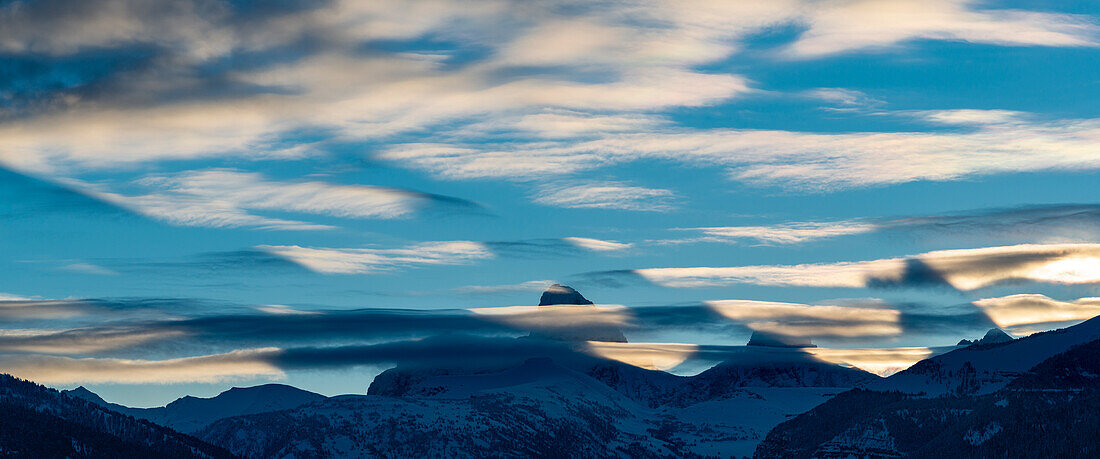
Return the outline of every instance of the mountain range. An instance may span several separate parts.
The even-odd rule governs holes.
[[[5,408],[0,453],[26,456],[311,457],[535,457],[1031,457],[1042,451],[1083,458],[1097,453],[1094,439],[1100,419],[1100,317],[1070,327],[1014,340],[998,329],[884,379],[858,369],[820,361],[807,351],[810,342],[758,333],[728,359],[694,376],[680,376],[590,355],[563,337],[493,338],[495,345],[539,351],[490,363],[394,367],[378,375],[363,395],[326,396],[279,384],[231,389],[211,398],[184,397],[158,408],[132,408],[108,402],[84,387],[60,392],[8,376],[0,377],[0,404]],[[556,285],[547,306],[595,307],[574,290]]]

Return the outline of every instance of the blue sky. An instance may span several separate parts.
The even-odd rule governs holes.
[[[630,341],[740,346],[754,329],[808,335],[825,348],[909,348],[946,346],[999,325],[1018,335],[1062,326],[1098,314],[1100,146],[1100,8],[1091,2],[876,1],[872,2],[450,2],[228,2],[209,0],[151,6],[136,2],[0,2],[0,299],[4,304],[0,368],[63,388],[86,384],[113,401],[149,406],[186,393],[209,395],[231,386],[279,380],[325,393],[361,392],[378,371],[401,361],[401,356],[310,366],[265,357],[263,349],[379,344],[452,333],[500,333],[446,318],[472,308],[533,305],[550,282],[570,284],[597,303],[627,307]],[[433,323],[397,338],[368,327],[359,333],[334,332],[321,320],[305,335],[266,333],[239,340],[200,325],[164,325],[239,316],[260,325],[274,316],[342,317],[377,310]],[[668,308],[683,316],[672,322],[646,318]]]

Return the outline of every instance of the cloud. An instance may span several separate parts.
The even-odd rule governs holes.
[[[1010,124],[1024,121],[1028,117],[1027,113],[1016,111],[994,109],[990,110],[964,109],[946,110],[923,111],[914,113],[919,117],[938,124],[955,125],[985,125]]]
[[[805,349],[815,357],[826,362],[843,365],[849,365],[884,377],[903,370],[924,359],[932,356],[935,351],[927,347],[870,348],[860,349],[844,349],[820,348]]]
[[[882,104],[882,101],[877,100],[860,91],[842,88],[816,88],[809,90],[803,91],[801,95],[831,103],[844,108],[831,108],[831,110],[848,110],[856,108],[873,106]]]
[[[517,335],[528,331],[492,321],[466,310],[439,310],[433,311],[385,309],[339,310],[315,310],[303,311],[271,305],[240,309],[239,313],[228,313],[224,307],[218,312],[200,314],[198,310],[169,314],[169,307],[159,315],[105,314],[111,311],[90,300],[57,300],[39,305],[53,308],[49,313],[33,306],[1,304],[0,317],[17,320],[30,318],[53,319],[39,324],[55,328],[23,329],[8,328],[0,332],[0,353],[27,352],[62,354],[80,354],[124,351],[136,344],[143,344],[136,350],[142,353],[164,350],[175,352],[187,348],[205,349],[222,346],[268,346],[272,343],[311,343],[322,344],[420,338],[461,332],[488,335]],[[86,325],[67,329],[73,316],[88,316],[96,320]]]
[[[870,48],[883,48],[913,40],[944,40],[1015,46],[1097,46],[1097,25],[1083,16],[1062,14],[975,8],[977,2],[966,0],[861,0],[819,2],[808,8],[805,16],[799,20],[809,28],[786,50],[790,56],[804,58]]]
[[[226,169],[207,169],[169,175],[151,176],[138,180],[137,184],[158,190],[148,194],[131,196],[100,190],[95,186],[69,181],[84,188],[89,195],[153,218],[184,226],[233,227],[256,227],[265,229],[304,230],[331,229],[331,226],[260,216],[249,212],[253,210],[268,210],[350,218],[389,219],[407,217],[419,209],[432,205],[472,208],[478,205],[460,199],[385,187],[334,184],[316,181],[272,181],[257,173]]]
[[[567,237],[562,239],[566,242],[587,250],[598,252],[614,252],[626,250],[632,247],[632,244],[613,241],[578,237]]]
[[[255,309],[266,313],[280,315],[309,315],[322,314],[318,311],[314,311],[295,309],[287,305],[269,304],[267,305],[257,306]]]
[[[78,262],[65,265],[58,269],[60,269],[67,271],[87,274],[100,275],[117,275],[118,273],[112,270],[93,264],[82,262]]]
[[[666,371],[672,369],[688,360],[698,352],[699,346],[694,344],[684,343],[621,343],[590,341],[587,347],[588,352],[599,357],[646,369]]]
[[[487,321],[501,324],[520,330],[528,330],[539,336],[547,336],[575,340],[623,341],[622,329],[631,324],[633,317],[628,309],[620,305],[597,305],[582,307],[571,305],[557,306],[522,306],[479,308],[473,308],[468,310]]]
[[[572,111],[553,110],[546,112],[523,115],[516,118],[506,118],[483,122],[465,127],[464,135],[472,135],[476,133],[487,133],[500,134],[505,133],[526,134],[544,138],[567,138],[613,132],[634,132],[651,128],[668,123],[663,119],[653,115],[637,114],[603,115]]]
[[[468,293],[486,294],[512,292],[540,292],[545,291],[548,287],[557,282],[550,280],[533,280],[515,284],[472,286],[465,286],[457,289],[459,292]]]
[[[32,300],[26,297],[5,293],[0,292],[0,302],[28,301]]]
[[[808,337],[841,337],[890,336],[900,335],[903,331],[899,321],[901,313],[894,309],[824,305],[813,305],[745,300],[720,300],[705,302],[711,307],[724,316],[744,324],[753,330],[789,336]]]
[[[1059,328],[1100,315],[1100,298],[1091,297],[1078,299],[1073,301],[1059,301],[1040,294],[1019,294],[1003,297],[983,299],[973,302],[1000,327],[1008,329],[1014,333],[1018,330],[1025,334],[1045,329]]]
[[[1018,280],[1064,284],[1086,284],[1100,282],[1100,244],[1034,244],[968,249],[936,251],[909,257],[850,262],[794,265],[767,265],[732,267],[659,268],[641,269],[630,271],[650,282],[667,287],[704,287],[744,283],[751,284],[781,286],[862,288],[869,287],[945,285],[962,290],[972,290],[1007,281]]]
[[[534,199],[536,203],[558,207],[573,208],[589,208],[643,211],[666,211],[671,209],[670,199],[675,196],[671,191],[663,189],[655,189],[633,186],[618,182],[602,182],[560,186],[548,186],[539,191]]]
[[[973,235],[985,239],[993,237],[1018,236],[1026,236],[1044,242],[1067,242],[1091,239],[1096,233],[1096,227],[1100,220],[1100,205],[1090,204],[1055,204],[1051,205],[1023,206],[1017,208],[984,210],[937,216],[916,216],[874,223],[885,230],[893,230],[936,233],[937,237],[944,235]]]
[[[450,178],[525,178],[550,175],[566,175],[599,167],[644,160],[673,161],[689,165],[727,168],[730,178],[751,184],[819,191],[884,185],[918,181],[946,181],[981,175],[1032,171],[1091,170],[1100,167],[1093,147],[1100,139],[1100,119],[992,122],[1002,115],[994,117],[987,117],[961,131],[924,131],[817,133],[775,130],[756,130],[667,128],[643,132],[613,133],[587,138],[554,141],[494,143],[490,142],[437,144],[415,143],[393,146],[378,157]],[[881,150],[890,149],[894,154],[882,155]],[[972,110],[965,117],[978,118]]]
[[[46,354],[85,354],[116,349],[170,339],[178,339],[185,335],[182,331],[161,329],[124,328],[120,329],[104,328],[98,329],[90,328],[87,329],[53,330],[31,329],[0,329],[0,351],[7,352],[39,353]]]
[[[1000,209],[986,209],[943,215],[913,216],[901,218],[866,218],[855,220],[824,222],[797,222],[768,225],[688,228],[674,228],[681,231],[697,231],[703,233],[701,237],[682,239],[658,240],[654,243],[737,242],[741,240],[754,240],[762,244],[796,244],[843,236],[880,232],[933,233],[936,238],[950,237],[955,238],[973,237],[985,241],[993,238],[1018,239],[1049,243],[1087,240],[1096,235],[1096,225],[1100,223],[1100,206],[1091,204],[1052,204]]]
[[[108,319],[113,320],[124,318],[161,318],[183,312],[194,313],[211,310],[225,310],[227,305],[219,303],[197,301],[192,299],[164,298],[83,299],[37,299],[14,297],[0,298],[0,319],[8,323],[24,321],[65,319],[71,321],[82,318],[94,321],[97,325]]]
[[[38,355],[13,357],[7,356],[0,358],[8,372],[15,376],[46,384],[99,383],[143,384],[164,384],[190,382],[199,383],[209,383],[258,377],[279,378],[284,372],[269,362],[281,350],[274,348],[263,348],[232,351],[227,353],[163,360],[120,359],[116,358],[76,358]]]
[[[875,133],[832,135],[778,131],[652,132],[662,122],[652,111],[713,104],[754,91],[744,76],[699,70],[730,57],[761,32],[792,25],[802,29],[785,53],[802,58],[887,46],[913,40],[950,40],[1002,45],[1095,46],[1097,26],[1082,16],[984,8],[967,1],[818,2],[789,0],[770,2],[542,2],[409,0],[298,2],[245,6],[218,0],[181,1],[164,4],[125,0],[52,1],[10,2],[0,8],[0,49],[22,58],[46,58],[47,65],[79,67],[56,85],[57,72],[44,72],[25,86],[45,88],[40,91],[22,90],[0,125],[0,161],[12,167],[54,174],[160,160],[228,157],[282,159],[320,154],[326,143],[386,139],[397,133],[432,132],[426,142],[386,150],[378,156],[448,177],[517,176],[570,172],[626,160],[611,151],[638,149],[638,157],[665,157],[733,168],[736,179],[821,187],[860,186],[916,180],[945,180],[973,174],[1075,167],[1094,163],[1072,151],[1095,143],[1090,119],[1062,129],[1041,124],[1020,130],[958,135],[884,134],[902,153],[924,158],[905,168],[872,154],[882,150]],[[478,142],[501,143],[496,138],[450,142],[439,126],[457,124],[532,132],[538,143],[487,149]],[[542,140],[595,136],[609,137],[574,151]],[[862,168],[884,174],[871,179],[850,178]],[[323,139],[297,137],[303,131],[324,131]],[[964,165],[959,152],[983,152]],[[1019,145],[1039,153],[1017,155]],[[711,143],[718,154],[699,154]]]
[[[447,241],[422,243],[398,249],[311,248],[296,246],[257,246],[256,249],[287,260],[317,273],[330,274],[371,274],[419,265],[447,265],[464,264],[481,259],[492,258],[493,254],[484,244],[470,241]]]
[[[835,222],[803,222],[764,226],[741,226],[719,227],[686,228],[682,230],[697,231],[701,232],[707,236],[698,240],[713,241],[733,241],[743,239],[751,239],[764,244],[797,244],[821,239],[872,232],[877,229],[878,225],[857,221],[839,221]],[[691,240],[686,242],[695,242]]]
[[[585,252],[606,253],[612,253],[621,252],[633,247],[633,244],[592,238],[578,237],[535,239],[507,241],[489,241],[483,243],[499,256],[523,257],[533,257],[540,258],[552,256],[577,256]]]

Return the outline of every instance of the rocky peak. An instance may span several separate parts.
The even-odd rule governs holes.
[[[552,284],[542,295],[538,306],[563,305],[592,305],[593,303],[571,287],[558,284]]]

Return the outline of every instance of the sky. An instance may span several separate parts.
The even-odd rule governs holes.
[[[760,331],[813,339],[820,357],[886,374],[996,326],[1018,336],[1063,327],[1100,314],[1100,40],[1100,6],[1093,2],[913,0],[847,1],[395,1],[47,0],[0,2],[0,370],[56,387],[87,386],[111,402],[152,407],[186,394],[209,396],[232,387],[279,381],[329,395],[364,392],[375,374],[394,365],[480,358],[533,331],[597,323],[621,327],[630,344],[588,344],[591,353],[685,374],[697,371]],[[601,307],[589,312],[540,313],[532,307],[551,283],[571,285]]]

